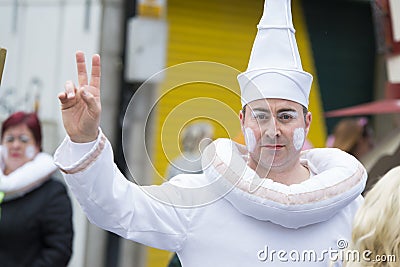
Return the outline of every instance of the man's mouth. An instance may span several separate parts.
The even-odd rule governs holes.
[[[285,146],[281,144],[265,144],[267,145],[262,145],[263,148],[271,149],[272,150],[279,150],[284,148]]]

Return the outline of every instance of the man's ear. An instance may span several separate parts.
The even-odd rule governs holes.
[[[305,117],[305,128],[306,136],[308,135],[312,119],[312,116],[311,112],[308,112]]]
[[[243,131],[244,127],[244,118],[245,120],[243,112],[241,109],[239,112],[239,118],[242,131]]]

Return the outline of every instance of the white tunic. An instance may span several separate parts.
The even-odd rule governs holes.
[[[122,237],[154,247],[177,252],[183,266],[195,267],[214,266],[244,267],[251,266],[327,266],[331,258],[335,259],[351,237],[351,225],[353,217],[362,200],[361,193],[366,183],[366,172],[360,163],[353,157],[337,149],[313,149],[302,154],[302,161],[314,174],[311,178],[300,184],[288,186],[276,183],[268,179],[259,179],[243,160],[244,148],[226,139],[218,139],[205,153],[203,162],[205,169],[203,174],[179,175],[160,186],[138,186],[125,178],[114,164],[111,145],[101,132],[96,141],[88,144],[74,144],[67,137],[55,153],[56,164],[63,170],[66,182],[78,200],[91,222]]]

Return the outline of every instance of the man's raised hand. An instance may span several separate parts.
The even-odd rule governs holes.
[[[67,133],[73,142],[81,143],[93,141],[97,138],[101,111],[100,87],[101,69],[100,56],[96,54],[92,58],[92,68],[89,84],[88,75],[86,69],[85,57],[83,52],[77,50],[76,55],[76,60],[79,86],[76,88],[72,81],[67,81],[65,85],[65,91],[60,93],[58,97],[61,103],[61,107],[63,123]]]

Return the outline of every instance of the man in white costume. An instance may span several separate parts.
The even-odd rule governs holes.
[[[337,149],[323,148],[300,152],[311,123],[311,113],[306,110],[313,76],[303,71],[294,34],[291,15],[290,0],[266,0],[247,71],[238,76],[241,91],[243,109],[240,113],[240,122],[246,138],[246,148],[225,138],[216,140],[203,153],[203,174],[182,174],[159,186],[139,186],[127,180],[113,162],[112,147],[99,127],[100,109],[100,56],[94,55],[92,59],[92,71],[89,84],[83,52],[76,54],[78,73],[79,87],[68,81],[63,92],[59,94],[64,125],[68,135],[55,153],[56,163],[63,172],[66,181],[92,223],[128,239],[158,248],[177,252],[183,266],[195,267],[218,266],[327,266],[331,258],[336,259],[350,238],[353,217],[362,199],[360,195],[366,183],[366,171],[355,158]]]

